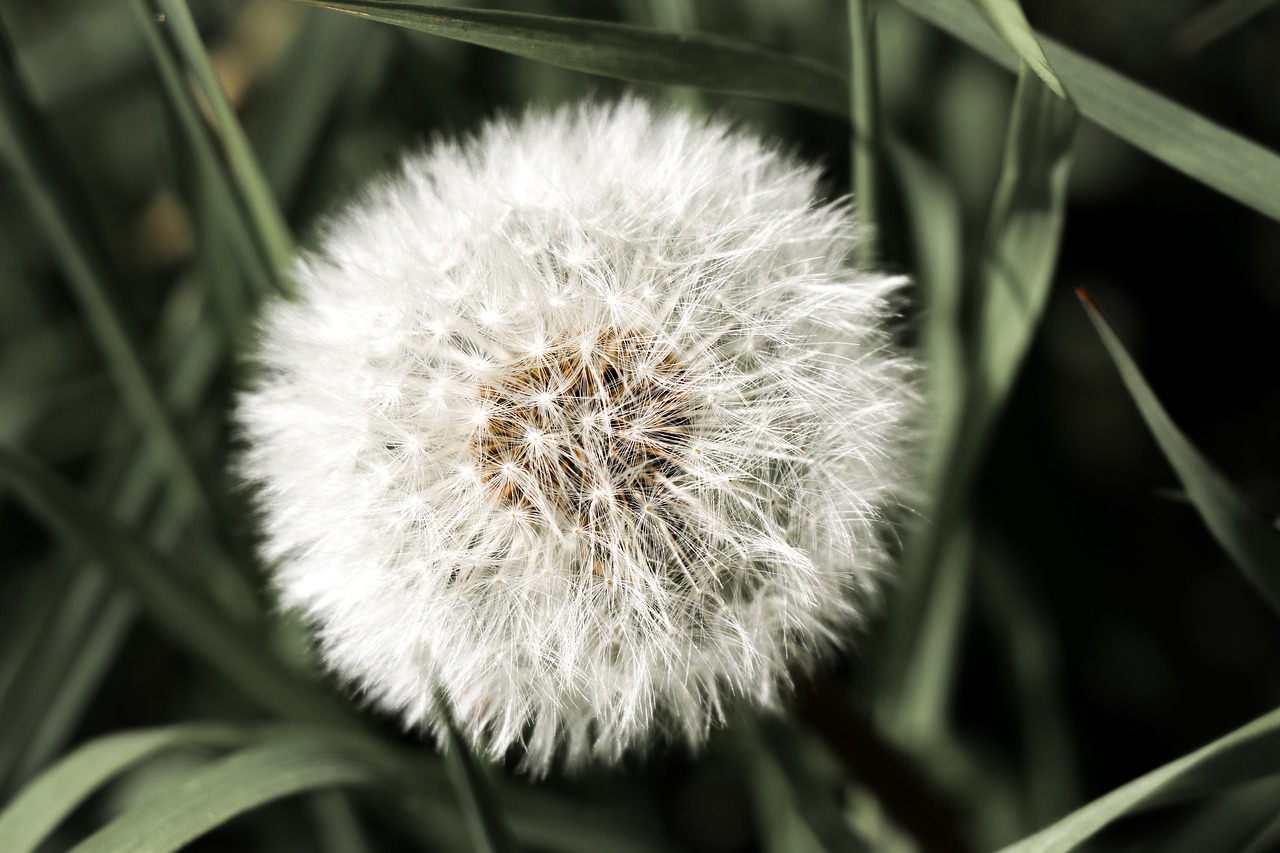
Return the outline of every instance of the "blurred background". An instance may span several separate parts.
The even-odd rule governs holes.
[[[1048,311],[984,461],[973,505],[975,555],[952,708],[953,726],[972,763],[998,777],[1048,786],[1037,815],[997,805],[997,793],[959,791],[942,755],[921,771],[971,839],[1002,844],[1280,705],[1280,624],[1206,531],[1139,416],[1073,292],[1083,286],[1108,316],[1176,422],[1271,518],[1280,513],[1280,225],[1152,159],[1085,121],[1077,131],[1065,232]],[[832,196],[850,191],[845,122],[796,108],[658,87],[630,86],[280,0],[191,1],[199,29],[289,223],[304,247],[324,214],[415,145],[469,131],[494,112],[637,89],[656,99],[723,113],[827,166]],[[167,104],[139,22],[123,0],[2,0],[0,14],[17,67],[60,140],[122,290],[114,295],[158,366],[181,344],[191,280],[233,275],[231,238],[219,229],[180,123]],[[72,583],[75,557],[0,490],[0,689],[0,797],[7,798],[25,778],[72,743],[118,728],[254,715],[252,709],[137,617],[125,595]],[[8,169],[0,169],[0,445],[23,447],[103,496],[114,459],[131,441],[110,377],[57,257]],[[1190,0],[1024,0],[1037,29],[1274,151],[1280,148],[1280,6]],[[881,89],[887,125],[946,176],[959,200],[970,258],[979,243],[999,166],[1014,81],[1013,76],[890,1],[879,5]],[[758,801],[734,763],[732,730],[699,757],[675,749],[588,779],[551,779],[545,786],[637,809],[679,850],[761,850]],[[822,0],[700,0],[696,2],[508,0],[493,7],[724,33],[848,68],[844,4]],[[195,849],[313,849],[307,826],[323,820],[313,804],[278,804],[207,837]],[[239,369],[224,357],[184,413],[209,477],[227,483],[225,409]],[[912,273],[917,259],[900,192],[885,175],[884,265]],[[1132,834],[1174,832],[1190,806],[1118,825],[1106,843],[1121,850]],[[120,786],[75,818],[93,826],[118,798],[143,795]],[[253,526],[233,503],[232,548],[250,554]],[[396,829],[377,826],[367,832],[378,849],[401,849]],[[154,496],[135,510],[141,519],[163,510]],[[837,668],[857,684],[860,660]],[[1245,5],[1259,8],[1243,21],[1228,14]],[[199,546],[176,537],[171,552]]]

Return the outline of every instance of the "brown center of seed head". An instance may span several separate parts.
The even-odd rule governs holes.
[[[666,503],[667,485],[680,473],[682,460],[688,453],[697,408],[690,398],[688,372],[671,348],[645,335],[607,328],[554,338],[541,352],[516,357],[476,391],[485,409],[484,423],[472,440],[483,482],[498,501],[536,521],[549,522],[592,541],[620,530],[627,522]]]

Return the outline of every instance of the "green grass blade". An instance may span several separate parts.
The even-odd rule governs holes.
[[[842,789],[847,782],[844,769],[817,738],[803,729],[796,719],[784,717],[762,723],[758,731],[744,736],[740,748],[768,853],[799,853],[808,849],[825,853],[864,853],[871,849],[867,841],[852,830],[845,817]]]
[[[1196,13],[1177,29],[1171,37],[1170,42],[1176,49],[1185,54],[1193,54],[1236,30],[1277,2],[1277,0],[1219,0],[1212,5]]]
[[[921,305],[919,350],[927,368],[922,372],[928,410],[926,431],[930,435],[921,481],[921,494],[927,498],[939,494],[943,469],[957,441],[966,394],[965,347],[962,331],[964,252],[964,225],[959,196],[945,175],[899,139],[889,137],[886,152],[904,199],[908,223],[916,257],[915,282]],[[922,514],[928,516],[931,509],[922,506]]]
[[[1190,798],[1246,781],[1274,774],[1280,769],[1280,712],[1279,708],[1198,750],[1148,773],[1081,808],[1049,827],[1004,849],[1003,853],[1056,853],[1074,850],[1116,819],[1140,809]]]
[[[978,273],[979,311],[968,440],[971,447],[985,443],[986,435],[1011,388],[1047,302],[1057,257],[1065,212],[1067,184],[1076,119],[1076,109],[1024,71],[1020,73],[999,181],[988,222]]]
[[[746,739],[741,746],[746,764],[745,773],[750,787],[762,849],[768,853],[829,853],[814,828],[804,818],[794,789],[787,775],[761,736],[757,734]]]
[[[123,850],[145,850],[151,853],[167,853],[178,849],[238,815],[281,798],[297,793],[340,786],[374,786],[384,779],[384,772],[364,752],[336,746],[325,737],[285,737],[244,749],[202,768],[180,785],[124,813],[75,848],[76,853],[116,853]]]
[[[1180,821],[1159,842],[1158,850],[1162,853],[1245,853],[1251,841],[1266,832],[1267,825],[1276,814],[1280,798],[1280,776],[1263,779],[1230,789],[1207,803],[1186,819]],[[1263,850],[1276,850],[1274,843]]]
[[[1019,825],[1029,830],[1063,815],[1079,802],[1077,745],[1073,741],[1068,717],[1055,623],[1024,580],[1029,573],[1001,548],[988,541],[979,559],[979,585],[984,621],[994,632],[1008,662],[1010,691],[1015,700],[1023,749],[1017,792],[1028,820]]]
[[[153,0],[131,0],[130,6],[138,25],[142,30],[165,96],[165,103],[183,130],[187,155],[203,173],[198,184],[209,192],[210,202],[219,212],[215,224],[225,231],[248,278],[261,291],[288,292],[288,281],[278,248],[273,248],[263,230],[278,230],[278,225],[260,223],[257,218],[265,207],[254,209],[252,199],[239,183],[222,143],[204,118],[194,92],[188,84],[179,52],[168,37],[171,32],[167,22],[159,23]],[[224,305],[244,305],[247,301],[242,293],[225,293],[217,296]],[[233,330],[247,323],[247,319],[228,316],[228,325]],[[280,214],[276,211],[265,215],[266,220],[274,221]],[[221,277],[217,283],[227,283]]]
[[[303,0],[302,2],[498,50],[567,69],[633,81],[692,86],[722,93],[798,105],[839,116],[848,115],[848,83],[838,71],[807,59],[787,55],[733,39],[704,34],[680,34],[615,23],[512,12],[461,9],[381,0]]]
[[[256,113],[255,137],[264,173],[287,210],[295,202],[323,139],[330,118],[354,97],[360,99],[352,105],[366,103],[376,92],[366,77],[384,67],[397,41],[395,31],[346,16],[308,10],[289,51],[282,57],[274,76],[265,80],[262,95],[263,109]],[[368,91],[358,91],[363,85]]]
[[[450,718],[446,718],[446,731],[445,764],[456,794],[462,805],[462,810],[474,850],[478,853],[509,853],[518,849],[503,819],[492,788],[469,746],[457,732],[455,722]],[[441,695],[438,699],[442,708],[448,708],[447,700]]]
[[[25,455],[0,447],[0,473],[31,510],[66,540],[102,563],[121,582],[133,590],[152,619],[175,640],[220,673],[248,697],[276,714],[299,720],[349,725],[352,717],[325,691],[299,680],[268,656],[261,644],[199,596],[182,580],[181,571],[113,522],[101,508],[90,505],[56,475]]]
[[[850,36],[851,75],[850,79],[851,161],[854,195],[858,220],[866,232],[857,249],[857,260],[862,266],[871,267],[877,262],[880,220],[877,166],[881,148],[878,55],[874,0],[848,0]]]
[[[1154,157],[1193,178],[1274,219],[1280,220],[1280,155],[1222,127],[1062,45],[1042,36],[1040,40],[1046,55],[1082,115]],[[1007,68],[1016,69],[1019,59],[972,6],[952,0],[897,0],[905,8],[945,30]]]
[[[1030,25],[1018,0],[971,0],[985,15],[994,28],[1025,65],[1057,96],[1065,99],[1068,95],[1050,65],[1033,30]]]
[[[960,663],[966,615],[970,605],[973,550],[971,526],[961,523],[950,531],[948,545],[939,556],[936,575],[921,606],[923,617],[917,627],[911,656],[902,675],[900,694],[882,716],[882,723],[902,743],[910,746],[915,754],[924,754],[951,734],[948,728],[952,706],[951,701]]]
[[[84,745],[52,766],[29,784],[0,813],[0,849],[12,853],[24,853],[35,850],[61,821],[97,790],[120,774],[165,750],[188,745],[229,747],[243,742],[246,736],[244,730],[229,726],[197,725],[119,733],[103,737]]]
[[[1238,853],[1266,853],[1280,848],[1280,811],[1276,811],[1268,824],[1260,829]]]
[[[136,608],[130,596],[121,590],[108,590],[100,606],[76,635],[77,644],[52,671],[56,679],[31,707],[37,714],[30,736],[21,743],[22,757],[14,772],[17,779],[26,779],[48,763],[51,757],[59,753],[72,736],[106,676],[134,622]],[[7,737],[17,734],[6,728]]]
[[[143,0],[154,21],[169,33],[177,53],[196,81],[214,118],[214,131],[228,162],[234,187],[274,270],[281,275],[291,263],[294,250],[292,236],[246,136],[221,84],[197,31],[185,0]]]
[[[959,196],[943,174],[900,140],[891,137],[886,150],[904,198],[916,259],[915,275],[921,307],[919,350],[926,365],[923,376],[928,411],[925,429],[930,437],[922,470],[920,491],[926,502],[940,494],[948,462],[958,441],[968,381],[962,332],[963,223]],[[959,634],[969,599],[968,568],[971,552],[966,531],[952,532],[950,549],[942,556],[938,574],[946,580],[927,587],[905,582],[899,592],[899,603],[908,595],[927,596],[917,611],[926,614],[920,626],[895,630],[899,646],[906,643],[905,635],[923,630],[911,668],[902,673],[901,695],[890,701],[886,692],[877,697],[883,703],[877,711],[880,724],[900,742],[925,749],[943,738],[960,647]],[[908,548],[931,534],[933,507],[926,503],[908,533]]]
[[[64,269],[91,329],[104,354],[127,408],[145,436],[158,464],[169,473],[176,498],[211,516],[215,505],[198,472],[198,468],[161,399],[157,385],[145,365],[137,337],[128,330],[114,295],[124,290],[110,272],[107,257],[85,212],[90,208],[83,190],[72,181],[72,170],[60,144],[31,101],[13,67],[0,62],[0,149],[13,167],[20,188]]]
[[[955,545],[953,539],[966,516],[967,497],[991,429],[1009,393],[1047,301],[1062,227],[1075,117],[1073,106],[1055,95],[1030,72],[1020,74],[1007,135],[1001,172],[989,217],[977,275],[978,322],[965,387],[965,403],[958,437],[938,478],[930,523],[910,540],[902,564],[899,601],[884,647],[886,681],[878,716],[889,727],[904,710],[907,673],[922,671],[923,640],[930,635],[917,629],[936,592],[943,553]]]
[[[1157,442],[1185,488],[1192,503],[1213,536],[1273,608],[1280,613],[1280,533],[1218,469],[1201,454],[1173,422],[1097,306],[1081,291],[1080,296],[1091,319],[1129,391]]]

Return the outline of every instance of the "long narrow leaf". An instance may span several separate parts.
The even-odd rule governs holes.
[[[979,312],[974,375],[971,443],[981,443],[1011,387],[1045,307],[1057,258],[1065,212],[1067,184],[1076,119],[1076,109],[1023,70],[1019,77],[1000,176],[988,223],[979,270]]]
[[[281,290],[287,287],[282,271],[263,238],[252,226],[254,221],[245,199],[238,190],[231,167],[211,129],[203,117],[194,93],[188,83],[178,56],[148,0],[131,0],[131,8],[138,25],[142,30],[158,74],[167,106],[184,132],[187,153],[205,174],[203,184],[221,213],[217,224],[224,229],[249,280],[261,291]],[[241,294],[232,293],[219,296],[224,305],[244,304],[245,300]],[[232,329],[248,321],[232,317],[230,324]]]
[[[1075,109],[1025,70],[1020,75],[1007,136],[1001,174],[989,218],[976,282],[979,307],[977,336],[972,340],[963,416],[947,468],[938,473],[937,493],[930,522],[911,540],[904,557],[897,610],[882,651],[888,661],[883,674],[888,683],[881,695],[880,718],[887,724],[905,712],[903,691],[908,673],[920,671],[923,635],[918,628],[936,592],[941,553],[951,546],[964,518],[967,496],[992,427],[1016,377],[1048,297],[1063,220],[1075,117]]]
[[[1191,54],[1228,35],[1276,3],[1278,0],[1220,0],[1212,5],[1196,13],[1179,27],[1170,38],[1171,44],[1184,53]]]
[[[184,783],[123,814],[75,848],[76,853],[116,853],[123,850],[145,850],[151,853],[169,853],[196,839],[235,816],[291,794],[339,786],[371,786],[382,780],[385,771],[374,763],[363,752],[333,745],[327,738],[287,738],[244,749],[197,772]]]
[[[731,39],[705,34],[680,34],[615,23],[523,13],[460,9],[385,0],[300,0],[302,2],[498,50],[572,70],[635,81],[695,86],[703,89],[765,100],[796,104],[839,116],[848,114],[847,83],[840,73],[820,64]]]
[[[330,117],[345,103],[364,104],[373,96],[376,82],[381,80],[399,35],[391,29],[344,16],[317,11],[305,15],[290,49],[282,58],[274,75],[265,81],[261,97],[263,108],[257,115],[255,138],[264,173],[287,211],[294,202],[323,142]]]
[[[1150,430],[1187,491],[1192,504],[1203,519],[1213,536],[1274,609],[1280,612],[1280,533],[1218,469],[1202,455],[1173,422],[1101,312],[1084,292],[1080,291],[1080,296],[1093,323]]]
[[[275,273],[282,274],[292,260],[293,250],[292,237],[250,144],[221,84],[197,31],[185,0],[144,0],[154,13],[153,18],[171,34],[174,46],[199,86],[215,122],[215,130],[231,169],[234,186],[253,225],[253,233],[262,243]]]
[[[852,126],[851,149],[851,167],[858,218],[866,233],[858,247],[858,263],[870,267],[877,262],[880,221],[877,165],[880,157],[880,107],[877,33],[873,0],[848,0],[848,13],[850,32],[851,75],[850,82],[850,114]]]
[[[0,447],[0,474],[29,507],[69,542],[79,546],[133,590],[152,619],[173,638],[218,671],[247,696],[273,712],[296,720],[349,724],[352,718],[330,695],[298,679],[267,655],[267,650],[199,596],[181,580],[180,571],[115,523],[100,508],[89,505],[57,476],[27,456]]]
[[[1051,826],[1004,849],[1003,853],[1058,853],[1075,849],[1119,817],[1141,809],[1194,797],[1241,782],[1274,774],[1280,770],[1280,710],[1276,710],[1192,753],[1150,772],[1074,812]]]
[[[110,272],[106,254],[85,214],[89,208],[82,188],[76,185],[62,147],[32,103],[14,68],[0,62],[0,151],[10,161],[26,200],[51,243],[107,361],[128,410],[146,436],[152,453],[162,455],[177,497],[211,516],[214,504],[202,482],[196,464],[162,402],[156,384],[144,363],[137,337],[129,332],[114,295],[122,290]]]
[[[1059,97],[1065,99],[1067,95],[1060,81],[1052,69],[1026,17],[1018,0],[971,0],[986,16],[994,28],[1024,64],[1034,72],[1047,87]]]
[[[1272,218],[1280,220],[1280,156],[1220,126],[1060,44],[1043,36],[1039,37],[1045,53],[1082,115],[1165,163]],[[1007,68],[1016,69],[1019,59],[972,5],[951,0],[897,0],[905,8],[945,30]]]
[[[51,767],[20,792],[0,813],[0,849],[12,853],[26,853],[37,848],[61,821],[97,790],[123,772],[163,751],[181,746],[231,746],[244,742],[247,732],[238,727],[202,724],[113,734],[88,743]]]
[[[473,848],[479,853],[510,853],[517,848],[503,819],[491,786],[470,747],[457,732],[455,722],[450,718],[445,720],[447,742],[445,752],[446,767],[455,791],[463,807],[462,811],[467,825]],[[441,707],[448,708],[441,695]]]

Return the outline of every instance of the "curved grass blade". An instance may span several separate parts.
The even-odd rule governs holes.
[[[230,103],[200,38],[185,0],[141,0],[157,22],[169,33],[174,47],[199,86],[214,120],[213,129],[226,156],[234,187],[253,226],[252,231],[261,242],[273,271],[280,275],[291,263],[293,252],[292,236],[249,142]]]
[[[1022,738],[1022,760],[1016,791],[1028,820],[1019,824],[1029,829],[1056,819],[1080,802],[1078,794],[1077,748],[1072,739],[1066,701],[1060,688],[1063,683],[1058,640],[1053,622],[1024,579],[1029,573],[995,542],[988,542],[979,560],[979,589],[987,624],[995,631],[1005,655]]]
[[[766,851],[770,853],[801,853],[806,850],[821,853],[867,853],[871,848],[869,842],[852,830],[845,817],[841,793],[845,782],[843,768],[793,717],[764,722],[759,730],[742,737],[739,749],[753,797]]]
[[[979,317],[971,395],[973,399],[968,440],[980,445],[1007,397],[1046,304],[1056,263],[1065,213],[1067,185],[1076,120],[1076,109],[1028,74],[1025,67],[1020,72],[1000,176],[988,221],[978,274]]]
[[[1045,53],[1081,114],[1157,159],[1269,217],[1280,220],[1280,156],[1224,128],[1064,46],[1044,36],[1039,37]],[[1010,69],[1016,69],[1020,60],[971,5],[950,0],[897,0],[901,5]]]
[[[23,728],[11,727],[8,720],[4,730],[16,753],[11,778],[19,782],[29,778],[59,752],[70,739],[105,678],[135,620],[136,604],[125,590],[108,587],[100,591],[91,603],[97,607],[80,624],[68,625],[64,636],[55,637],[48,654],[38,654],[29,663],[47,666],[50,677],[37,679],[29,695],[24,688],[22,709],[27,717],[19,721]],[[101,569],[85,567],[79,574],[101,576]]]
[[[52,766],[29,784],[0,813],[0,849],[13,853],[24,853],[35,850],[61,821],[98,789],[125,771],[166,750],[181,746],[205,746],[230,747],[243,743],[248,735],[246,729],[230,726],[200,724],[196,725],[118,733],[103,737],[84,745]]]
[[[133,0],[130,4],[153,60],[165,97],[165,103],[183,130],[189,154],[203,174],[201,184],[208,192],[212,205],[220,209],[217,226],[224,229],[249,280],[260,290],[286,292],[289,285],[285,270],[287,256],[279,245],[285,239],[277,234],[283,226],[276,221],[281,217],[273,201],[261,203],[255,211],[253,196],[242,187],[224,144],[204,117],[184,72],[179,52],[171,42],[168,19],[155,8],[153,0]],[[240,305],[246,302],[243,293],[219,293],[219,299],[226,305]],[[249,319],[232,317],[229,324],[232,329],[246,325]],[[218,277],[217,282],[226,283],[226,277]],[[273,208],[269,213],[261,213],[267,207]]]
[[[503,820],[492,788],[470,747],[459,734],[451,715],[447,701],[442,694],[438,694],[437,701],[445,717],[445,761],[447,770],[457,796],[462,805],[462,810],[474,850],[478,853],[511,853],[517,849],[511,834]]]
[[[1164,853],[1242,853],[1250,849],[1250,843],[1267,832],[1267,826],[1275,816],[1280,798],[1280,776],[1262,779],[1233,788],[1212,799],[1187,818],[1180,821],[1160,839],[1158,846],[1148,847]],[[1263,850],[1276,850],[1274,843]]]
[[[1251,18],[1262,13],[1278,0],[1217,0],[1219,1],[1193,15],[1174,32],[1170,40],[1173,47],[1186,55],[1194,54],[1246,24]]]
[[[1101,312],[1082,289],[1078,294],[1131,395],[1153,435],[1187,491],[1188,496],[1215,539],[1274,609],[1280,613],[1280,533],[1219,470],[1201,454],[1172,421]]]
[[[1032,29],[1018,0],[971,0],[985,15],[994,28],[1025,65],[1032,70],[1049,89],[1060,98],[1068,97],[1060,81],[1052,69]]]
[[[1001,853],[1059,853],[1075,849],[1119,817],[1141,809],[1195,797],[1242,782],[1275,774],[1280,768],[1280,708],[1192,753],[1154,770],[1081,808],[1049,827],[1004,849]]]
[[[160,468],[167,471],[177,499],[212,517],[215,505],[189,450],[163,404],[157,385],[144,363],[137,337],[129,332],[113,295],[122,291],[107,262],[107,255],[85,213],[89,208],[82,188],[76,185],[62,147],[32,103],[14,67],[8,61],[0,62],[0,150],[10,160],[21,190],[64,269],[88,323],[103,352],[129,412],[146,437],[148,445]]]
[[[339,15],[314,12],[306,14],[292,43],[273,76],[264,81],[261,98],[264,108],[258,115],[255,137],[263,171],[285,209],[291,209],[321,148],[327,144],[324,132],[334,114],[346,105],[365,104],[373,96],[376,83],[382,79],[397,42],[394,30]]]
[[[514,12],[460,9],[385,0],[299,0],[309,4],[502,51],[571,70],[634,81],[695,86],[702,89],[764,100],[795,104],[838,116],[848,115],[848,84],[840,73],[821,64],[735,40],[707,34],[680,34],[615,23]]]
[[[324,736],[298,737],[290,735],[236,752],[197,771],[181,785],[126,812],[73,849],[77,853],[115,853],[122,850],[146,850],[150,853],[167,853],[185,845],[240,814],[289,795],[338,786],[376,786],[387,774],[365,752],[337,746]]]
[[[963,215],[958,194],[945,175],[899,139],[890,135],[885,152],[905,201],[908,224],[916,254],[915,278],[922,307],[919,348],[928,367],[923,373],[929,410],[929,445],[921,483],[921,494],[932,497],[938,494],[944,463],[952,454],[966,397],[965,348],[962,332],[962,293],[965,264]],[[931,509],[924,507],[921,512],[927,516]]]
[[[29,508],[68,542],[78,546],[112,572],[121,583],[131,588],[155,623],[222,675],[249,698],[274,713],[298,720],[350,725],[353,717],[331,695],[297,678],[270,657],[264,647],[197,594],[182,580],[180,571],[125,530],[109,520],[108,514],[86,502],[56,475],[26,455],[0,447],[0,474]]]
[[[963,415],[945,467],[939,472],[931,521],[909,544],[902,564],[898,606],[883,647],[886,660],[880,717],[887,725],[906,712],[904,702],[909,673],[922,671],[923,640],[930,634],[918,631],[937,589],[944,550],[952,548],[966,512],[966,499],[991,431],[1028,349],[1048,297],[1061,234],[1076,112],[1070,103],[1058,97],[1024,68],[1020,76],[1010,119],[1001,172],[988,222],[977,275],[978,324],[970,355]]]

